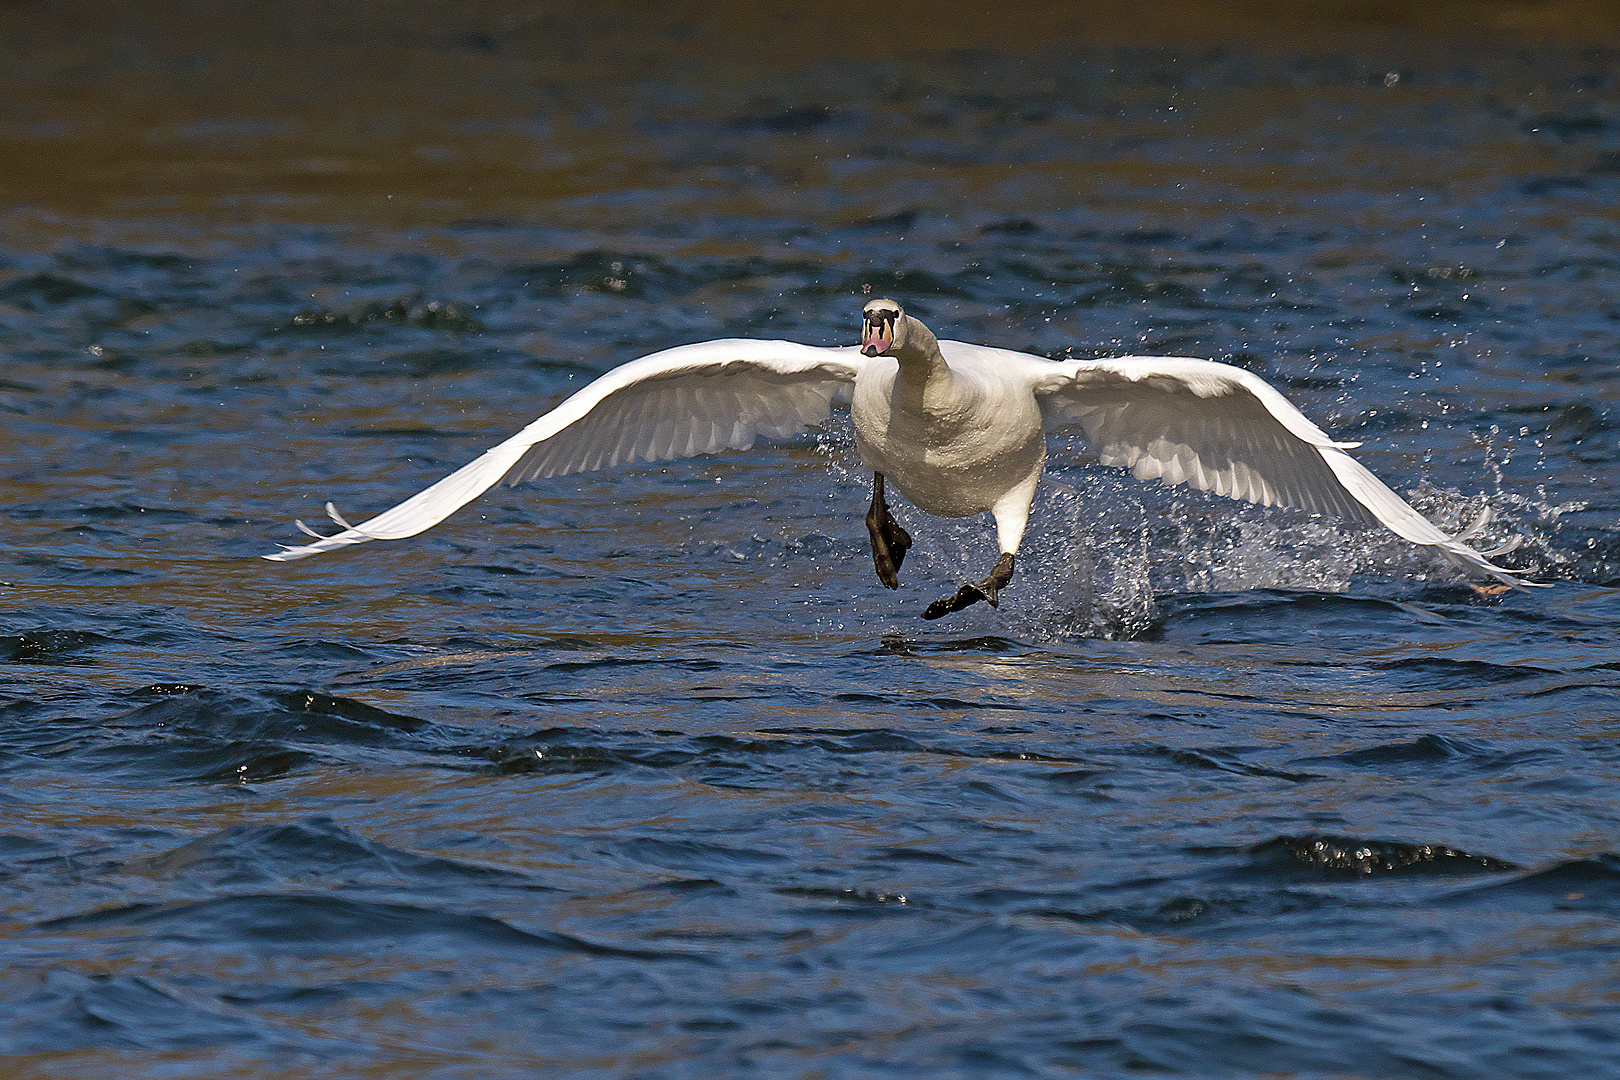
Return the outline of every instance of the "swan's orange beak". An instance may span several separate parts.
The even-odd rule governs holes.
[[[893,321],[881,318],[873,319],[865,319],[861,352],[867,356],[877,356],[887,351],[893,343]]]

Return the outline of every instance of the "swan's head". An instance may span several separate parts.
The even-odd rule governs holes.
[[[866,304],[863,311],[864,320],[861,343],[861,352],[867,356],[885,355],[904,346],[907,335],[907,324],[909,320],[898,303],[888,299],[876,299]]]
[[[860,350],[865,356],[872,357],[881,355],[895,357],[903,366],[920,362],[934,362],[940,359],[939,344],[931,331],[922,322],[906,314],[897,302],[887,299],[877,299],[866,304],[863,313],[863,327]]]

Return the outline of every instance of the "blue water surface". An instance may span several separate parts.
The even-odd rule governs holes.
[[[37,12],[11,49],[6,145],[32,149],[0,231],[0,672],[0,1071],[15,1077],[1230,1077],[1620,1077],[1620,90],[1614,53],[1572,42],[1387,32],[1218,46],[1034,39],[721,66],[763,30],[705,9],[631,28],[475,10],[394,31],[289,27],[262,40],[215,24],[51,28]],[[1479,540],[1548,588],[1490,596],[1387,533],[1134,481],[1059,432],[1017,576],[1001,605],[926,624],[920,610],[995,559],[989,524],[896,511],[917,542],[894,594],[875,581],[861,521],[869,488],[846,422],[755,450],[499,488],[427,534],[284,565],[258,560],[331,500],[355,521],[433,482],[613,366],[668,345],[733,335],[848,345],[871,295],[893,295],[941,334],[1060,358],[1147,353],[1210,356],[1260,373],[1447,529],[1490,515]]]

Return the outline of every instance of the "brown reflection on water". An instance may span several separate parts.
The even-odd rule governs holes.
[[[1009,13],[974,4],[891,0],[876,25],[866,4],[709,3],[215,4],[11,3],[0,8],[0,148],[6,206],[45,214],[117,219],[175,215],[220,223],[283,220],[419,226],[478,216],[514,217],[552,210],[571,196],[662,183],[683,164],[679,138],[662,146],[645,131],[646,106],[717,118],[809,102],[850,63],[879,64],[925,82],[934,68],[946,85],[976,57],[1061,56],[1068,51],[1170,47],[1340,54],[1419,66],[1475,40],[1517,44],[1620,44],[1620,8],[1595,0],[1549,3],[1473,0],[1411,4],[1346,2],[1311,5],[1264,3],[1036,3]],[[1189,123],[1210,136],[1289,104],[1247,92]],[[1131,153],[1104,167],[1104,178],[1063,176],[1060,182],[1105,184],[1108,171],[1127,183],[1175,181],[1173,163],[1141,164]],[[794,186],[836,181],[818,160],[779,164]],[[968,171],[940,177],[982,195],[987,179]],[[862,75],[874,100],[887,91],[872,68]],[[1232,176],[1228,182],[1249,188],[1266,178]]]

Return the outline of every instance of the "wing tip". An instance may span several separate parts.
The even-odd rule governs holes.
[[[1490,552],[1482,552],[1454,539],[1444,545],[1436,545],[1447,559],[1463,570],[1489,577],[1502,584],[1517,589],[1552,587],[1550,583],[1526,580],[1521,576],[1531,572],[1530,570],[1501,567],[1490,561],[1490,556],[1513,550],[1523,542],[1521,537]]]
[[[278,545],[282,550],[258,556],[268,561],[287,562],[308,557],[338,548],[367,542],[377,538],[351,526],[337,534],[323,535],[310,528],[302,521],[296,521],[299,528],[306,534],[316,538],[316,542],[304,545]]]
[[[1481,550],[1468,545],[1465,541],[1481,536],[1485,528],[1495,517],[1492,509],[1487,505],[1472,523],[1452,537],[1442,549],[1448,556],[1464,568],[1483,573],[1504,585],[1521,590],[1550,587],[1551,583],[1524,580],[1521,576],[1532,572],[1527,569],[1514,569],[1499,566],[1489,560],[1518,549],[1526,541],[1522,535],[1511,536],[1506,542],[1488,550]]]

